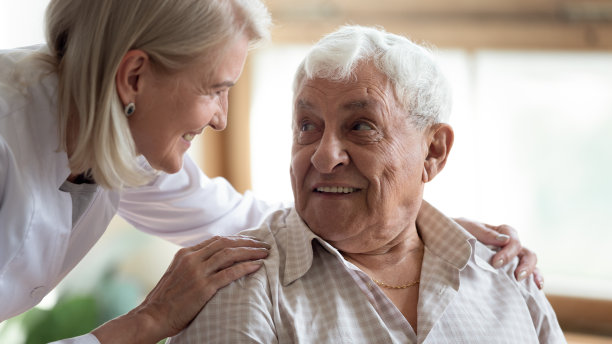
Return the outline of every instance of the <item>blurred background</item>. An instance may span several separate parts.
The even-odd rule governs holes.
[[[447,214],[471,218],[493,224],[508,223],[517,229],[524,245],[537,252],[546,283],[545,290],[571,343],[612,343],[612,226],[609,219],[612,208],[612,65],[612,0],[375,0],[267,0],[275,23],[270,43],[251,53],[239,84],[231,91],[228,128],[221,133],[207,131],[188,152],[209,176],[224,176],[240,191],[251,190],[261,198],[276,201],[292,201],[288,172],[291,138],[291,85],[294,71],[310,45],[326,34],[347,23],[384,27],[389,32],[405,35],[432,48],[454,87],[454,105],[451,121],[457,138],[445,171],[426,187],[425,198]],[[99,243],[71,273],[37,308],[0,324],[0,343],[39,343],[83,333],[137,305],[160,278],[178,247],[143,234],[117,218]],[[43,43],[44,0],[0,0],[0,49]]]

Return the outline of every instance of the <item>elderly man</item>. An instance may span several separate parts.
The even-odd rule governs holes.
[[[424,186],[443,169],[453,142],[453,130],[444,121],[449,112],[450,97],[446,81],[428,52],[405,38],[375,29],[350,26],[328,35],[313,48],[299,68],[294,85],[294,136],[290,169],[296,208],[277,211],[259,228],[246,233],[270,244],[272,248],[263,268],[219,291],[187,329],[173,339],[171,343],[293,343],[557,343],[565,341],[552,308],[530,278],[518,282],[513,276],[514,263],[500,270],[495,269],[488,263],[494,253],[457,224],[422,199]]]

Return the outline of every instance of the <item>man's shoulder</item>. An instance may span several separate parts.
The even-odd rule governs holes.
[[[283,264],[284,255],[282,254],[285,250],[286,243],[288,239],[289,232],[287,229],[287,218],[290,214],[293,208],[286,207],[275,211],[268,215],[259,227],[242,231],[239,234],[257,239],[270,245],[269,255],[264,259],[262,268],[250,275],[235,282],[236,286],[244,287],[248,284],[253,282],[248,282],[249,279],[256,280],[260,283],[267,284],[270,279],[278,278],[279,270]]]
[[[294,207],[280,209],[270,214],[258,228],[241,232],[239,234],[253,237],[270,245],[269,256],[263,260],[263,268],[248,278],[264,279],[263,283],[277,286],[284,286],[302,276],[308,271],[312,263],[313,256],[312,247],[312,240],[316,237],[299,216]]]
[[[287,234],[284,230],[287,226],[287,218],[292,210],[291,206],[277,210],[269,214],[257,228],[249,229],[240,232],[239,235],[243,235],[252,237],[265,242],[271,245],[275,243],[279,239]]]

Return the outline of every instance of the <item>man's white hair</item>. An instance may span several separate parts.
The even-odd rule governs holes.
[[[361,63],[371,62],[383,74],[391,80],[397,98],[418,128],[423,129],[433,124],[447,121],[450,114],[451,102],[450,87],[430,51],[405,37],[385,32],[381,29],[361,26],[343,26],[339,30],[327,35],[312,47],[298,68],[295,76],[293,88],[295,95],[300,84],[305,79],[321,78],[336,81],[347,81],[354,77],[354,70]]]

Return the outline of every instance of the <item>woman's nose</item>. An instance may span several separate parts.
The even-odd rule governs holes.
[[[209,126],[213,129],[218,131],[223,130],[226,128],[227,124],[227,112],[225,111],[217,111],[211,120],[209,124]]]
[[[209,123],[209,125],[212,129],[220,131],[225,129],[227,125],[227,121],[228,103],[227,95],[222,95],[218,99],[214,114]]]
[[[311,161],[314,167],[321,173],[332,173],[339,166],[345,166],[349,164],[350,159],[341,139],[334,134],[329,134],[325,133],[319,142],[319,144],[316,149],[311,158]]]

